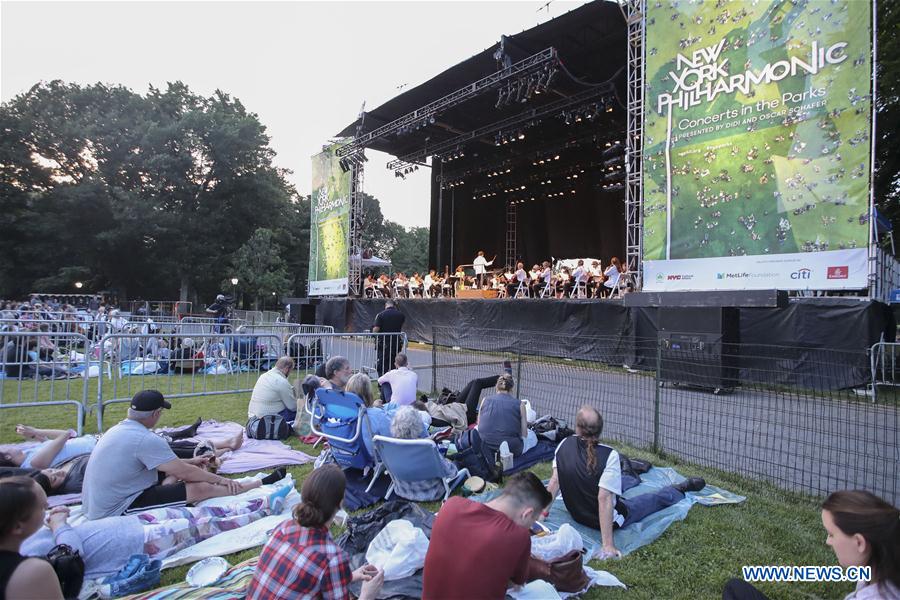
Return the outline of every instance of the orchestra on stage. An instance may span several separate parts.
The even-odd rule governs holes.
[[[364,279],[364,297],[371,298],[458,298],[466,297],[519,299],[524,298],[616,298],[634,290],[633,279],[617,257],[612,257],[605,270],[599,259],[579,259],[575,261],[557,261],[555,268],[550,261],[537,262],[527,271],[523,262],[498,269],[490,269],[497,257],[487,260],[483,251],[479,251],[471,264],[458,265],[452,274],[448,264],[441,273],[432,268],[423,278],[417,271],[409,276],[400,271],[391,276],[385,273],[376,276],[370,272]]]

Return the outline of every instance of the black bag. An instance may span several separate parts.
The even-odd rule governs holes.
[[[550,416],[545,416],[532,423],[529,427],[536,434],[539,439],[544,439],[558,443],[575,432],[567,426],[566,421],[562,421]]]
[[[281,440],[286,439],[291,436],[292,432],[291,426],[284,418],[279,415],[267,415],[262,417],[251,417],[246,426],[246,433],[249,438],[263,440]]]
[[[64,598],[69,599],[78,597],[84,580],[85,570],[85,564],[79,552],[65,544],[59,544],[52,548],[45,558],[50,563],[57,575]]]
[[[441,405],[456,402],[458,397],[458,392],[449,390],[448,388],[443,388],[436,402],[437,404]]]
[[[489,451],[482,441],[477,429],[468,429],[459,435],[455,442],[458,452],[449,457],[460,468],[468,469],[470,476],[478,476],[489,482],[497,483],[501,482],[503,472],[500,466],[498,453]]]

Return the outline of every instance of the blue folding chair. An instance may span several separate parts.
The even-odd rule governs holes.
[[[376,435],[373,439],[376,452],[391,478],[392,482],[384,498],[389,498],[394,491],[394,481],[420,481],[438,479],[442,481],[445,491],[443,499],[447,499],[452,491],[470,476],[467,468],[460,469],[454,477],[443,477],[444,471],[440,453],[435,442],[429,439],[399,439]]]
[[[343,469],[352,468],[363,470],[375,466],[376,460],[368,451],[363,441],[362,434],[363,421],[366,417],[366,407],[364,401],[355,394],[338,390],[320,388],[315,391],[315,397],[309,410],[311,432],[327,439],[336,463]]]

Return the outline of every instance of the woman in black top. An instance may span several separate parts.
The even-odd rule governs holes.
[[[23,557],[19,552],[22,542],[34,533],[43,525],[47,502],[45,493],[32,478],[24,477],[11,477],[0,480],[0,600],[26,598],[40,598],[50,600],[62,600],[63,596],[56,574],[51,565],[43,559]]]

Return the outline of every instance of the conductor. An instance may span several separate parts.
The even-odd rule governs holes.
[[[392,300],[388,300],[385,304],[385,309],[377,314],[372,329],[372,333],[393,334],[376,336],[376,367],[379,377],[389,370],[393,368],[394,360],[397,354],[403,351],[402,337],[399,335],[405,321],[405,315],[396,308]]]
[[[491,261],[487,261],[484,255],[484,250],[479,250],[476,257],[473,261],[473,266],[479,289],[483,289],[487,266],[491,266],[496,259],[496,254]]]

